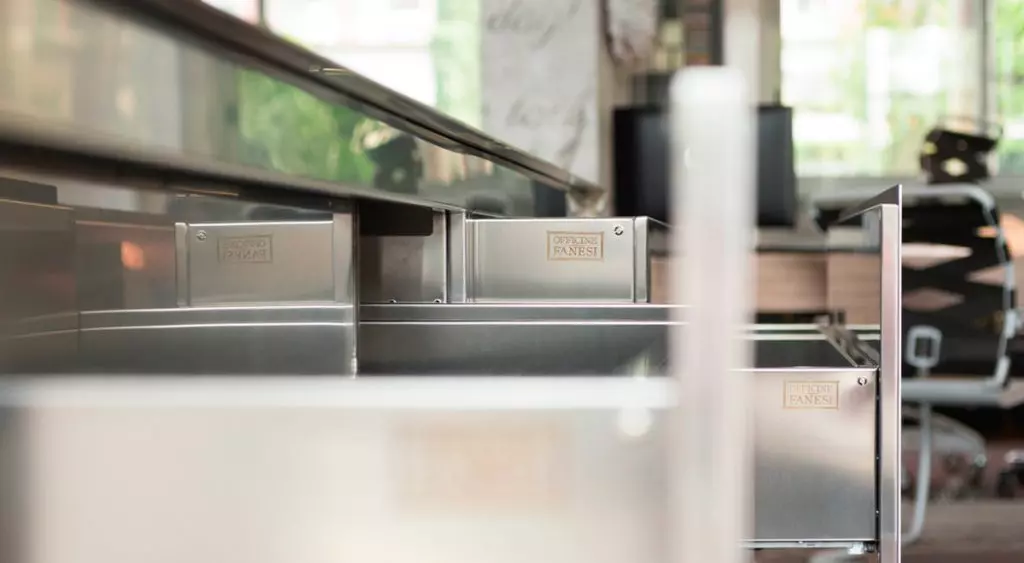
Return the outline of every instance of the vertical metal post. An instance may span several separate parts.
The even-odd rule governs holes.
[[[703,67],[683,71],[672,81],[671,98],[674,248],[673,275],[674,302],[687,304],[684,321],[689,325],[672,329],[670,359],[680,398],[672,417],[671,470],[672,486],[670,532],[675,562],[741,563],[748,557],[741,543],[752,536],[752,488],[753,484],[751,416],[752,406],[749,344],[743,335],[743,325],[749,322],[750,282],[750,254],[753,249],[753,164],[754,160],[753,105],[747,80],[741,70],[724,67]]]
[[[447,211],[445,215],[446,223],[446,301],[450,303],[464,303],[471,300],[469,281],[470,274],[469,265],[471,246],[471,228],[466,212]]]
[[[879,397],[878,496],[879,554],[882,563],[899,563],[901,559],[901,454],[902,400],[901,396],[902,340],[901,316],[902,312],[901,257],[902,231],[901,202],[901,187],[889,192],[895,201],[881,205],[881,227],[882,235],[881,256],[881,335]]]

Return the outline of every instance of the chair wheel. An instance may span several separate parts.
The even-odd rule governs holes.
[[[999,498],[1009,499],[1016,498],[1018,490],[1019,477],[1013,469],[1003,471],[998,475],[996,487],[996,496]]]

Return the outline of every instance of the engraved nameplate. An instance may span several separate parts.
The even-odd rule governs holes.
[[[218,262],[223,263],[245,263],[249,264],[273,262],[272,243],[272,235],[258,235],[254,236],[218,238]]]
[[[787,381],[784,385],[784,408],[791,409],[839,409],[839,383],[835,381]]]
[[[569,232],[547,231],[547,259],[563,261],[604,261],[604,232]]]

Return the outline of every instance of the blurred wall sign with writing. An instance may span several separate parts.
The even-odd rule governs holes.
[[[658,30],[658,3],[654,0],[606,0],[608,35],[610,51],[617,63],[629,66],[635,66],[649,58],[655,50]]]
[[[600,182],[597,89],[599,54],[604,47],[600,3],[580,0],[493,0],[483,4],[481,17],[484,24],[481,40],[482,60],[487,61],[482,70],[482,126],[487,133],[560,166],[589,181]]]

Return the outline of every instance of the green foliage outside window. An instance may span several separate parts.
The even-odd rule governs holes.
[[[258,72],[240,70],[237,74],[239,126],[242,138],[241,157],[246,164],[267,167],[283,172],[325,180],[366,184],[373,180],[375,166],[354,141],[357,127],[368,118],[348,107],[329,103],[287,83]]]
[[[995,96],[997,121],[1004,123],[1015,120],[1024,120],[1024,0],[996,0],[993,24],[995,38],[994,43],[994,76],[989,82],[989,87],[996,89]],[[1024,175],[1024,139],[1004,139],[999,144],[999,170],[1001,174]]]
[[[907,91],[890,85],[890,91],[874,93],[882,98],[870,99],[869,76],[869,49],[885,46],[891,58],[899,54],[901,41],[919,41],[916,33],[930,27],[950,30],[948,36],[958,43],[950,49],[953,58],[962,50],[968,62],[979,45],[977,27],[971,23],[966,11],[970,7],[957,0],[863,0],[860,4],[859,23],[837,29],[837,36],[812,43],[793,42],[787,47],[804,55],[825,50],[833,63],[832,70],[823,76],[810,89],[814,76],[804,78],[804,90],[820,92],[831,89],[832,96],[815,96],[816,100],[802,99],[787,100],[798,113],[824,115],[847,119],[861,130],[860,138],[827,140],[827,131],[824,139],[795,139],[798,169],[811,174],[833,175],[832,168],[838,174],[861,175],[916,175],[919,171],[918,158],[924,137],[942,116],[964,114],[976,117],[980,107],[973,92],[957,92],[958,82],[974,70],[976,64],[964,65],[957,59],[942,61],[941,86],[933,93]],[[882,110],[888,135],[885,144],[872,143],[867,134],[872,110]],[[921,53],[922,61],[932,62],[941,53]],[[877,36],[879,43],[871,44],[872,36]],[[890,80],[903,77],[890,73]]]
[[[437,94],[436,99],[436,109],[471,125],[479,127],[481,109],[480,66],[480,2],[476,0],[437,0],[438,21],[436,33],[430,48],[436,71]]]

